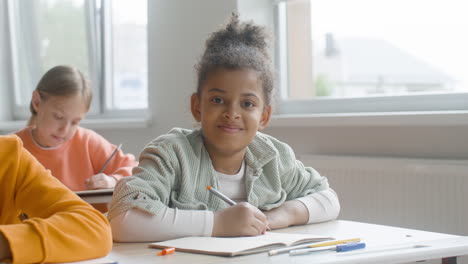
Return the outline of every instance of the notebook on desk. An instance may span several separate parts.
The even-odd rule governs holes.
[[[178,251],[202,254],[222,256],[238,256],[262,252],[277,248],[296,245],[306,243],[310,243],[333,239],[334,238],[322,236],[307,234],[277,233],[275,232],[268,232],[264,235],[252,237],[188,237],[165,241],[152,243],[148,247],[161,249],[169,247],[174,247]]]
[[[87,196],[104,195],[112,195],[114,190],[113,188],[108,188],[110,189],[99,189],[93,190],[77,191],[75,192],[78,196],[83,197]]]

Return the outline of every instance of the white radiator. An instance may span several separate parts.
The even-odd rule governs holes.
[[[439,232],[461,235],[468,235],[468,160],[447,160],[384,158],[345,156],[318,156],[306,155],[298,157],[306,165],[314,168],[321,174],[327,177],[331,186],[337,193],[340,199],[341,207],[340,219],[352,220]]]

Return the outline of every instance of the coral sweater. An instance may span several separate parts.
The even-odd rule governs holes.
[[[0,231],[9,243],[12,254],[12,263],[63,262],[74,261],[105,256],[111,250],[112,244],[111,232],[109,224],[104,216],[78,197],[55,178],[27,151],[22,146],[21,141],[17,136],[0,136]],[[18,217],[21,212],[27,213],[29,219],[21,222]]]
[[[32,139],[31,128],[27,127],[15,133],[23,140],[24,147],[44,165],[44,167],[51,170],[52,174],[56,177],[69,188],[74,191],[86,190],[85,180],[90,177],[98,173],[117,146],[110,143],[103,137],[91,130],[79,127],[73,137],[63,144],[56,148],[42,148]],[[124,176],[129,176],[133,167],[137,165],[134,156],[130,154],[125,155],[120,149],[117,154],[113,157],[105,169],[104,173],[118,180]]]

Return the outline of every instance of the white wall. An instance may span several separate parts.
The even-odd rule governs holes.
[[[268,128],[266,132],[289,143],[298,154],[331,154],[377,156],[410,157],[417,158],[452,159],[468,159],[468,126],[355,126],[357,127],[350,126],[342,127],[339,126],[335,127],[324,127]]]
[[[200,1],[192,1],[177,0],[173,1],[148,1],[149,11],[148,29],[149,33],[149,80],[150,98],[154,123],[153,132],[157,134],[164,133],[169,129],[175,126],[189,126],[192,120],[189,110],[189,97],[195,91],[196,83],[194,65],[203,50],[204,41],[210,32],[214,31],[225,19],[230,12],[235,9],[235,1],[231,0],[227,1],[206,0]]]

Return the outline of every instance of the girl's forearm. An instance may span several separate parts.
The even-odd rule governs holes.
[[[309,213],[306,206],[301,202],[297,200],[289,200],[291,201],[287,201],[280,207],[284,207],[283,209],[285,213],[289,216],[289,226],[296,225],[306,224],[308,221],[309,217]]]
[[[287,201],[278,207],[268,211],[264,211],[265,215],[267,215],[269,227],[273,229],[283,228],[294,225],[307,224],[309,217],[309,213],[307,208],[301,201],[295,200]]]

